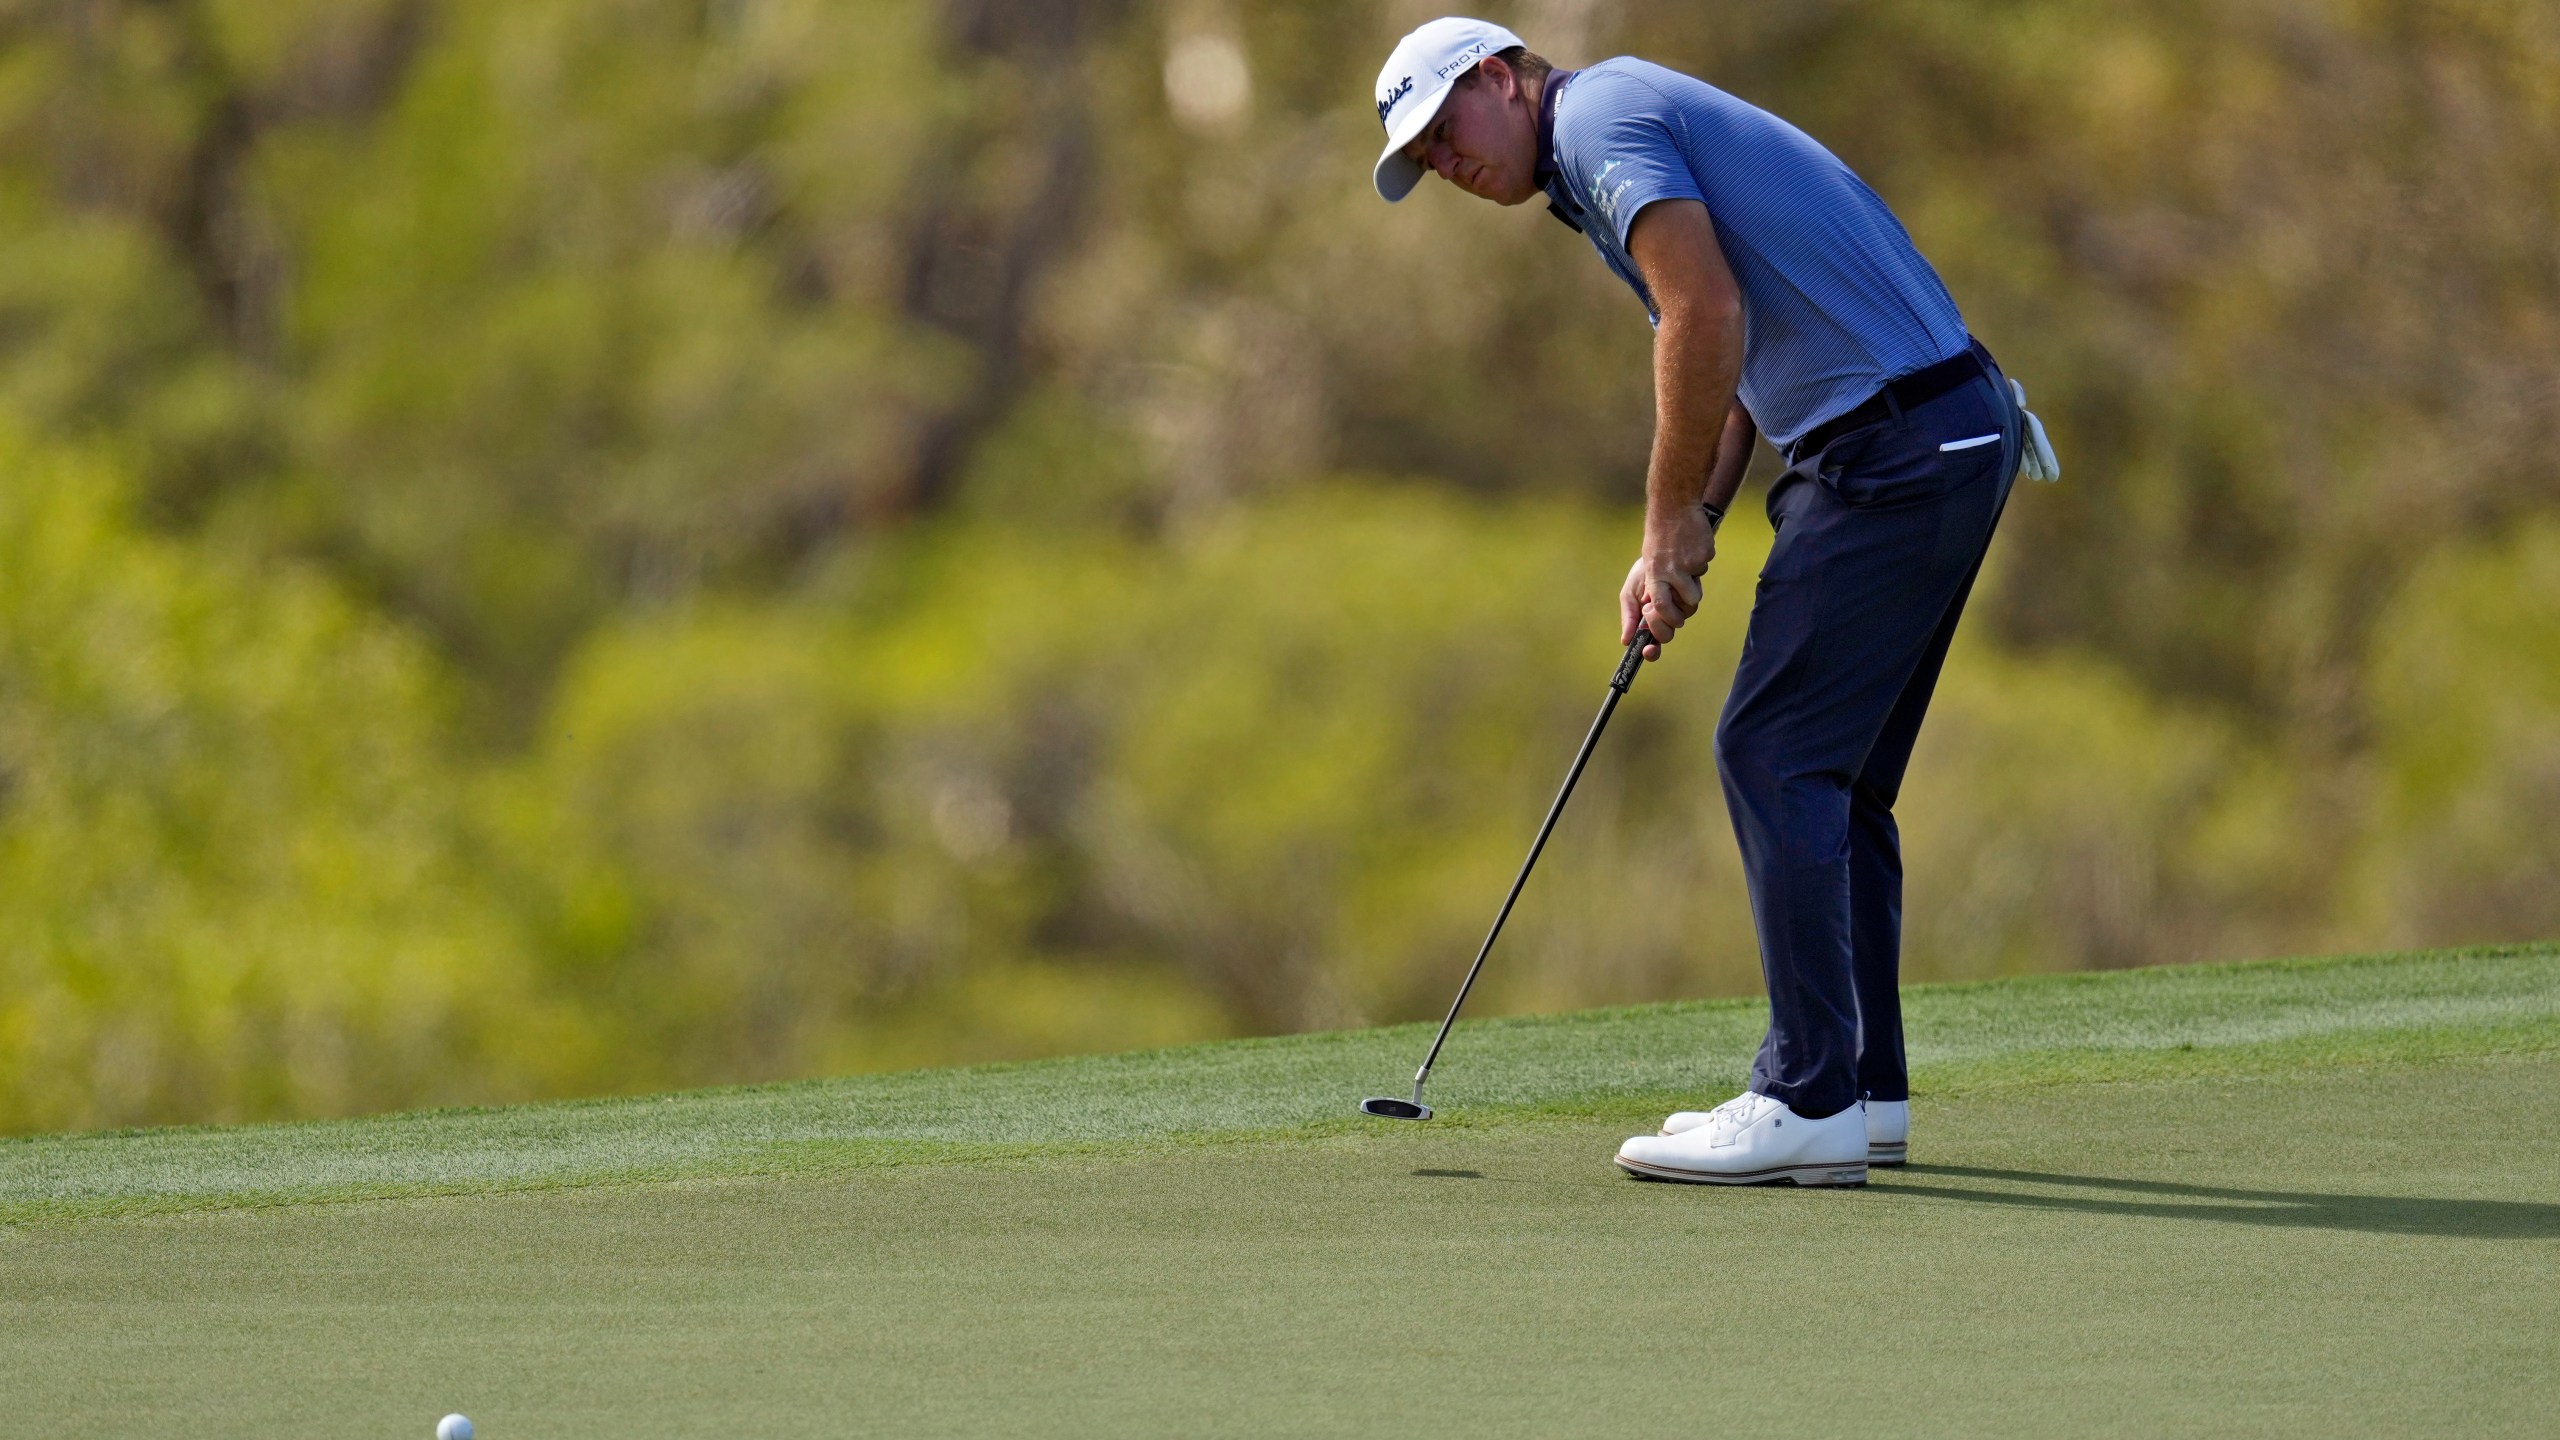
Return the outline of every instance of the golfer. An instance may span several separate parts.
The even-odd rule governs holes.
[[[1856,1184],[1907,1155],[1908,1093],[1897,987],[1902,873],[1893,801],[1960,614],[2021,461],[2049,479],[2053,460],[2037,426],[1894,215],[1839,159],[1785,121],[1686,75],[1631,57],[1560,72],[1499,25],[1448,17],[1422,26],[1397,44],[1376,84],[1377,113],[1388,134],[1373,179],[1384,199],[1398,202],[1428,173],[1506,207],[1540,196],[1641,299],[1654,325],[1656,415],[1641,549],[1619,596],[1622,645],[1649,630],[1648,660],[1697,612],[1718,529],[1761,435],[1787,461],[1765,504],[1777,536],[1759,579],[1743,654],[1717,732],[1717,760],[1751,895],[1772,1019],[1745,1094],[1625,1142],[1616,1163],[1637,1176],[1712,1183]]]

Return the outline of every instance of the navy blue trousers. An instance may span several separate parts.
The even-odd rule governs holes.
[[[1901,1100],[1909,1095],[1898,995],[1903,870],[1893,804],[1944,659],[2017,470],[2021,425],[1996,368],[1981,378],[1796,457],[1774,485],[1766,505],[1777,535],[1759,579],[1742,659],[1716,734],[1719,771],[1746,872],[1771,1008],[1771,1025],[1753,1068],[1751,1088],[1818,1118],[1862,1099]]]

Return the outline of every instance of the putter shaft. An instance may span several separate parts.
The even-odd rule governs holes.
[[[1611,681],[1608,695],[1589,729],[1517,875],[1414,1080],[1414,1104],[1421,1106],[1423,1087],[1465,1001],[1500,933],[1616,706],[1632,684],[1642,660],[1642,648],[1654,642],[1648,630],[1639,627]]]

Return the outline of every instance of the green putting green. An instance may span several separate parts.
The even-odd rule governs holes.
[[[693,1095],[327,1123],[0,1142],[0,1428],[49,1435],[418,1434],[460,1409],[490,1438],[579,1435],[1906,1433],[2470,1433],[2547,1427],[2560,1393],[2560,951],[2541,947],[1914,988],[1915,1164],[1857,1191],[1733,1190],[1629,1182],[1607,1164],[1616,1141],[1675,1103],[1723,1098],[1757,1029],[1756,1006],[1712,1003],[1461,1026],[1432,1093],[1445,1118],[1425,1125],[1358,1120],[1351,1105],[1408,1077],[1428,1027]]]

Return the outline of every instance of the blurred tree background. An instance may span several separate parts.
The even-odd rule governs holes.
[[[1345,0],[0,0],[0,1130],[296,1115],[780,1077],[1417,1018],[1444,1004],[1615,661],[1614,590],[1634,545],[1651,399],[1641,310],[1562,227],[1430,186],[1392,210],[1368,190],[1377,58],[1430,7]],[[2560,16],[2546,0],[1894,0],[1887,4],[1521,2],[1489,8],[1564,65],[1633,52],[1686,69],[1803,124],[1886,195],[2054,429],[2070,478],[2018,494],[1908,787],[1910,974],[1927,978],[2555,934],[2560,922]],[[1485,1013],[1756,990],[1758,965],[1708,748],[1767,528],[1747,509],[1730,526],[1704,620],[1624,709],[1487,982]]]

